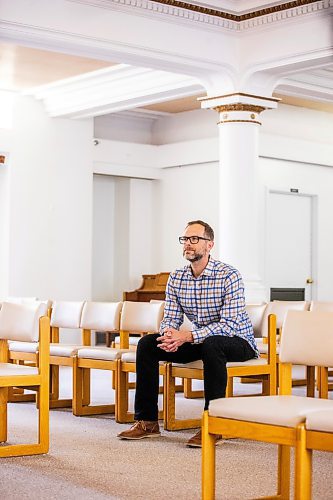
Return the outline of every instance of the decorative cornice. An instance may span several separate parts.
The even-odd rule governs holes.
[[[299,7],[313,3],[318,3],[319,0],[296,0],[283,3],[279,5],[261,9],[243,14],[238,15],[211,8],[195,5],[177,0],[152,0],[154,2],[172,6],[206,15],[219,17],[233,21],[240,22],[262,16],[274,14],[286,10],[297,7]]]
[[[307,14],[316,13],[328,9],[333,6],[333,0],[296,0],[282,3],[278,5],[240,14],[232,13],[210,8],[183,2],[178,0],[66,0],[75,3],[86,4],[108,9],[115,9],[124,11],[131,14],[135,8],[136,13],[150,16],[157,14],[162,15],[166,21],[169,17],[174,22],[186,23],[191,22],[199,23],[206,29],[226,29],[239,32],[256,27],[264,26],[271,23],[299,17]]]

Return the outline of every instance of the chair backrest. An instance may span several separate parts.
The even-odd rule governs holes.
[[[289,310],[306,311],[309,307],[309,303],[305,301],[280,301],[276,300],[268,303],[265,309],[263,317],[262,327],[262,336],[267,338],[268,334],[268,318],[269,314],[274,314],[276,317],[276,323],[277,329],[282,328],[286,315]]]
[[[262,329],[264,313],[267,306],[267,303],[263,303],[261,304],[247,304],[246,306],[246,310],[248,314],[253,327],[255,337],[261,337],[262,335]],[[266,322],[267,324],[267,319]]]
[[[123,303],[121,302],[92,302],[86,301],[83,307],[81,318],[80,326],[82,329],[103,331],[103,332],[110,331],[119,331],[120,325],[120,315]]]
[[[289,363],[310,366],[333,366],[333,312],[323,311],[312,312],[308,311],[288,311],[285,320],[281,339],[280,352],[280,363]]]
[[[120,325],[120,330],[125,331],[144,333],[155,333],[159,331],[160,323],[162,319],[164,310],[164,303],[162,302],[155,303],[147,302],[138,302],[124,301],[122,311]]]
[[[37,342],[39,339],[39,318],[47,315],[47,307],[46,303],[39,301],[32,301],[28,303],[20,304],[9,302],[3,302],[0,312],[0,339],[24,341],[27,342]]]
[[[50,323],[51,327],[63,328],[70,329],[80,328],[81,316],[84,302],[63,301],[56,301],[53,303]]]
[[[333,312],[333,302],[327,301],[311,301],[310,307],[310,311],[329,311]]]

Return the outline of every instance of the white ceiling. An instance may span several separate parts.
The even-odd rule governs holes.
[[[0,90],[23,91],[43,100],[51,116],[72,116],[76,117],[93,116],[133,109],[144,108],[156,112],[170,113],[199,108],[197,97],[206,94],[203,85],[195,78],[175,73],[120,64],[92,57],[85,57],[38,48],[25,46],[7,41],[0,43]],[[284,101],[292,104],[333,111],[333,64],[328,57],[322,64],[314,65],[305,70],[300,69],[281,79],[275,90],[275,95],[287,96]],[[242,13],[278,5],[286,2],[264,2],[260,0],[204,0],[184,3],[238,13]],[[87,0],[71,0],[75,3],[86,3]],[[130,86],[130,82],[135,83],[135,93]]]
[[[93,59],[54,52],[7,43],[0,43],[0,90],[21,91],[33,87],[50,83],[59,80],[79,75],[107,67],[111,66],[111,62],[100,61]]]

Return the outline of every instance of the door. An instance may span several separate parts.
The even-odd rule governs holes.
[[[269,288],[290,288],[305,289],[305,300],[311,300],[313,296],[313,284],[314,280],[312,260],[313,252],[313,197],[309,195],[303,195],[292,193],[270,191],[268,197],[268,215],[266,255],[266,281]]]

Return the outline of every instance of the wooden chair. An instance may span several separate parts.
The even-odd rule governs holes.
[[[77,416],[112,413],[115,413],[115,404],[92,405],[90,399],[90,370],[95,369],[109,370],[113,375],[116,380],[117,369],[117,360],[125,349],[115,349],[108,347],[101,346],[93,347],[79,348],[73,358],[73,413]],[[122,302],[86,302],[83,309],[80,325],[84,332],[90,335],[92,330],[96,330],[104,332],[119,331]],[[115,388],[117,384],[115,379]]]
[[[49,349],[50,329],[49,318],[45,315],[45,309],[42,304],[16,304],[4,302],[0,311],[0,441],[4,444],[7,440],[7,404],[9,387],[31,388],[37,391],[38,397],[38,443],[5,445],[0,446],[0,457],[20,456],[47,453],[49,448]],[[39,342],[37,361],[37,367],[9,363],[8,341]]]
[[[136,332],[142,334],[155,333],[159,332],[160,323],[162,319],[164,310],[164,302],[158,302],[154,303],[134,302],[125,301],[123,306],[120,329],[121,343],[121,347],[128,347],[129,332]],[[132,422],[134,418],[134,414],[129,411],[129,373],[136,373],[136,351],[130,351],[122,354],[118,362],[118,373],[116,394],[117,398],[116,403],[116,420],[121,423]],[[160,374],[165,376],[165,363],[160,363]],[[163,416],[161,411],[160,416]]]
[[[292,364],[315,366],[326,366],[333,362],[333,313],[327,312],[289,311],[286,318],[280,348],[280,389],[279,396],[262,396],[243,398],[218,399],[211,401],[208,411],[204,411],[203,422],[202,479],[202,500],[211,500],[215,498],[215,456],[214,435],[221,434],[225,437],[229,436],[278,444],[278,494],[269,498],[289,499],[290,493],[290,447],[296,447],[298,438],[298,425],[304,423],[308,412],[332,408],[333,401],[292,395]],[[305,500],[299,489],[299,483],[296,481],[295,500]]]
[[[306,416],[306,422],[299,425],[297,432],[297,437],[295,458],[296,462],[295,469],[295,475],[296,489],[299,493],[302,500],[311,500],[312,496],[312,460],[313,450],[329,452],[333,452],[333,401],[331,401],[331,408],[327,410],[309,412]]]
[[[277,370],[278,368],[279,359],[280,339],[283,332],[283,326],[288,310],[308,310],[310,304],[306,301],[284,301],[276,300],[268,303],[264,311],[261,328],[261,337],[256,338],[257,346],[261,356],[264,357],[267,355],[267,323],[268,325],[267,319],[270,314],[274,314],[276,316],[277,340]],[[315,388],[315,369],[306,370],[304,366],[303,368],[304,375],[299,376],[300,367],[294,367],[293,380],[293,386],[307,386],[307,396],[314,396]],[[279,382],[277,377],[277,379],[277,385]]]
[[[317,385],[319,393],[319,397],[328,398],[328,392],[333,390],[333,383],[329,383],[329,376],[333,375],[333,367],[318,367],[317,372]],[[333,302],[325,301],[312,301],[310,305],[310,311],[328,311],[333,312]]]
[[[73,367],[73,356],[79,347],[91,345],[90,333],[88,333],[83,330],[81,334],[82,339],[80,344],[70,344],[60,343],[60,331],[69,330],[76,330],[80,329],[81,317],[84,302],[64,301],[55,301],[52,306],[51,321],[50,319],[51,329],[50,360],[51,387],[50,385],[50,408],[59,408],[72,407],[72,399],[59,399],[59,366],[68,366]]]
[[[9,360],[15,364],[27,364],[32,366],[36,366],[38,349],[38,342],[8,341],[9,355]],[[9,297],[5,302],[13,303],[15,304],[30,305],[38,307],[42,303],[41,307],[43,310],[43,315],[48,315],[50,318],[50,309],[52,304],[50,300],[41,301],[34,297]],[[26,393],[23,388],[14,388],[9,388],[8,395],[8,402],[33,402],[37,399],[34,393]]]
[[[261,377],[263,388],[263,392],[267,394],[276,394],[276,330],[275,321],[271,317],[269,332],[268,354],[267,358],[252,359],[245,362],[233,362],[227,363],[228,378],[227,391],[226,396],[230,398],[233,394],[233,379],[236,377],[247,377],[252,376]],[[191,419],[180,419],[176,417],[176,406],[175,381],[176,377],[187,379],[192,379],[203,380],[203,364],[201,360],[185,364],[167,363],[166,368],[166,377],[164,401],[165,401],[164,426],[165,430],[176,430],[200,427],[201,423],[201,418]]]

